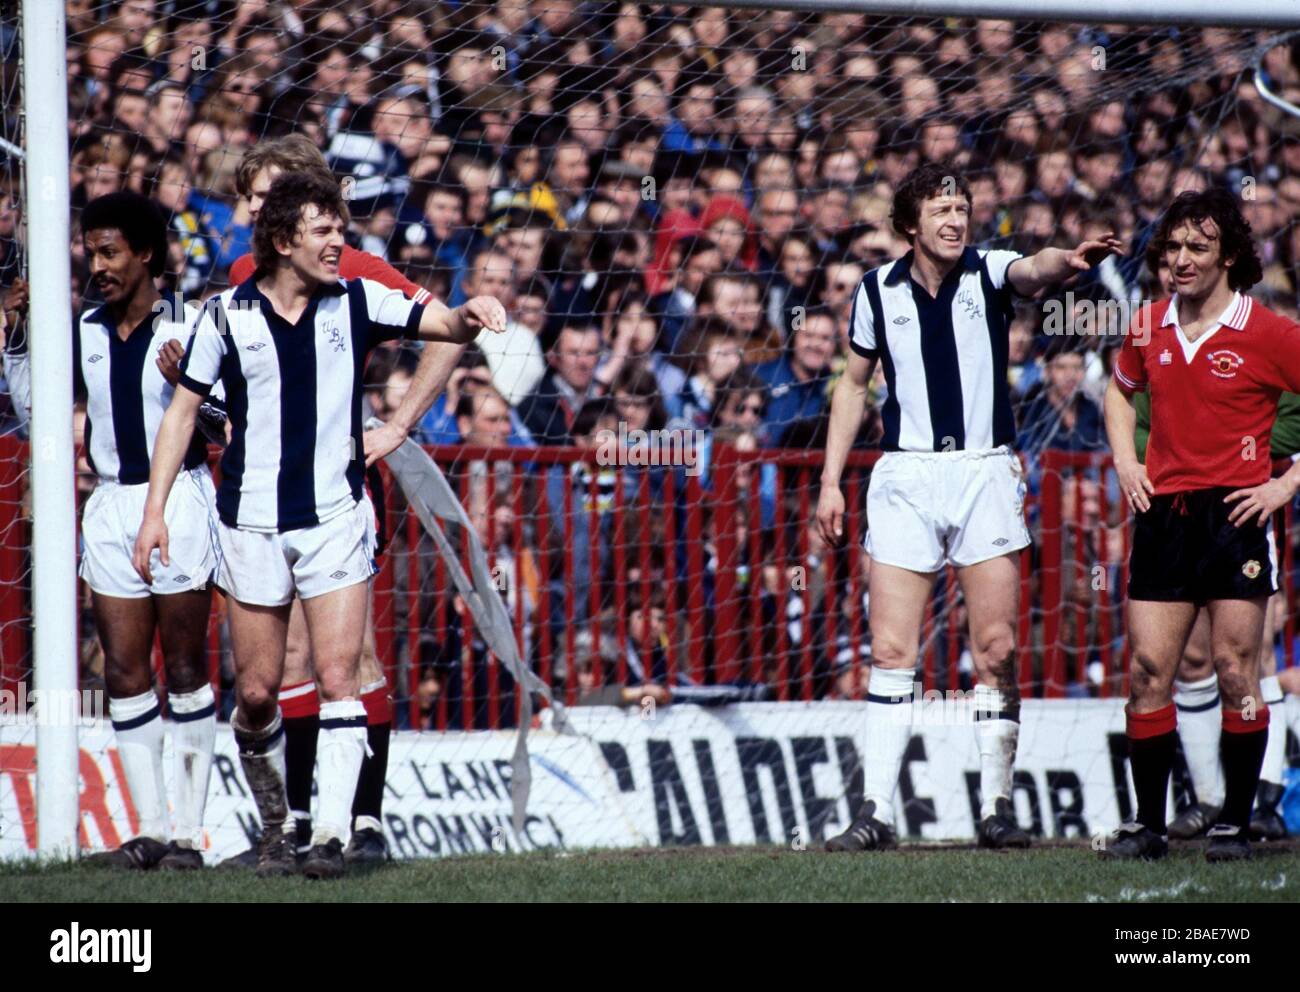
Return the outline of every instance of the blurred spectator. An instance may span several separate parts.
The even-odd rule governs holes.
[[[574,443],[570,432],[577,414],[583,403],[594,396],[597,390],[594,374],[601,351],[601,342],[599,330],[593,326],[572,325],[564,327],[546,354],[547,368],[534,391],[518,403],[519,412],[534,441],[543,445],[565,445]]]
[[[512,405],[519,405],[540,383],[547,368],[536,333],[511,319],[504,333],[483,331],[476,340],[476,345],[485,356],[492,371],[494,385]],[[485,250],[475,258],[466,276],[464,287],[466,298],[481,295],[494,295],[510,311],[514,304],[515,266],[509,257],[494,250]]]
[[[1051,337],[1044,351],[1044,372],[1041,387],[1027,400],[1022,410],[1016,448],[1031,458],[1047,449],[1070,451],[1097,451],[1105,447],[1104,425],[1100,408],[1083,393],[1084,359],[1081,339],[1071,334]]]
[[[757,366],[754,373],[767,385],[769,399],[763,427],[763,437],[767,444],[780,444],[783,434],[797,420],[818,417],[827,406],[826,391],[831,357],[834,353],[838,336],[834,317],[827,310],[814,308],[807,311],[793,335],[790,347],[781,357]]]

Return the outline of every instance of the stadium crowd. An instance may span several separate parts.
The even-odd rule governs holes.
[[[1028,252],[1115,232],[1127,249],[1055,296],[1018,304],[1009,343],[1020,450],[1032,468],[1043,450],[1104,451],[1100,403],[1123,326],[1121,304],[1165,295],[1145,256],[1157,215],[1177,192],[1220,184],[1240,193],[1267,271],[1254,296],[1278,313],[1300,315],[1300,124],[1261,100],[1250,71],[1256,53],[1269,86],[1300,105],[1300,43],[1226,31],[915,19],[564,0],[445,3],[398,0],[68,0],[74,311],[88,294],[76,225],[78,205],[122,188],[153,196],[172,217],[167,289],[195,302],[227,285],[231,263],[250,249],[251,223],[236,167],[255,143],[297,131],[315,141],[345,185],[355,246],[382,257],[413,283],[452,305],[489,293],[507,305],[510,330],[470,350],[417,432],[422,443],[493,449],[560,446],[596,451],[586,463],[508,462],[439,451],[504,575],[529,659],[582,698],[625,701],[713,684],[718,595],[719,530],[734,526],[743,617],[756,584],[762,622],[744,635],[744,675],[729,685],[736,698],[861,695],[869,652],[841,607],[865,583],[815,539],[805,508],[816,475],[781,466],[781,451],[823,448],[832,387],[845,361],[853,300],[864,272],[908,250],[888,217],[894,185],[922,161],[951,162],[971,183],[974,243]],[[435,587],[433,546],[394,521],[395,631],[420,630],[394,647],[413,676],[419,723],[482,726],[487,687],[486,648]],[[11,158],[0,205],[0,285],[11,286],[25,271],[17,161]],[[418,355],[396,345],[375,357],[367,372],[372,410],[382,418],[400,402]],[[719,478],[709,465],[719,444],[761,454],[734,475],[735,503],[709,504]],[[7,138],[18,134],[16,25],[1,23]],[[628,448],[676,445],[689,432],[699,465],[639,469]],[[1081,474],[1066,491],[1065,521],[1102,514],[1097,482]],[[880,375],[857,444],[869,449],[879,437]],[[687,614],[689,573],[702,567],[702,612]],[[710,511],[690,536],[692,477]],[[514,718],[509,676],[501,672],[500,724]],[[1083,656],[1073,672],[1080,692],[1095,691]],[[526,475],[525,498],[515,499],[515,472]],[[645,499],[660,512],[627,513]]]

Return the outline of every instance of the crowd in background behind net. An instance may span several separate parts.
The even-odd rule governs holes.
[[[1272,309],[1295,316],[1300,285],[1300,124],[1261,100],[1251,75],[1256,54],[1271,88],[1300,104],[1300,43],[1264,44],[1266,33],[821,14],[563,0],[439,3],[396,0],[71,0],[67,5],[74,309],[91,301],[75,220],[87,200],[126,187],[154,196],[172,215],[167,288],[194,302],[227,286],[229,265],[250,248],[249,215],[234,186],[239,157],[257,141],[297,131],[313,138],[346,186],[353,241],[451,305],[488,292],[508,306],[510,331],[470,350],[416,433],[426,445],[601,447],[667,446],[690,434],[703,500],[711,498],[715,448],[820,450],[824,442],[831,390],[846,358],[854,296],[864,272],[908,250],[889,218],[893,187],[920,162],[948,161],[970,181],[972,244],[1029,252],[1115,232],[1127,249],[1052,298],[1020,303],[1010,334],[1010,373],[1022,451],[1031,463],[1043,450],[1104,451],[1099,405],[1124,317],[1113,305],[1165,295],[1145,259],[1155,219],[1176,192],[1220,183],[1240,193],[1267,271],[1255,294]],[[770,464],[741,468],[741,505],[704,514],[704,613],[687,620],[685,469],[452,462],[447,463],[492,554],[507,563],[509,603],[522,609],[526,655],[582,696],[621,673],[633,699],[640,685],[713,681],[717,527],[734,525],[742,547],[740,594],[759,586],[763,621],[745,636],[745,684],[782,684],[789,695],[854,697],[869,650],[838,610],[790,588],[792,569],[809,568],[844,601],[849,578],[805,532],[790,478]],[[432,584],[432,548],[397,534],[398,586],[422,631],[396,645],[428,717],[440,695],[483,696],[483,688],[451,684],[485,648],[438,596],[408,586]],[[24,274],[18,163],[11,158],[0,206],[0,285]],[[418,356],[395,346],[370,363],[368,403],[381,418],[401,400]],[[5,137],[17,140],[19,70],[16,21],[3,22]],[[879,373],[857,444],[874,445],[885,388]],[[616,556],[617,487],[627,507],[644,498],[659,512],[628,516]],[[525,519],[517,522],[511,472],[527,474]],[[665,535],[666,486],[673,486],[674,541]],[[692,642],[704,643],[704,670],[688,673]],[[570,577],[547,556],[574,550]],[[642,568],[649,567],[655,601],[643,603]],[[818,646],[808,672],[797,659],[810,640]],[[756,559],[747,534],[762,532]]]

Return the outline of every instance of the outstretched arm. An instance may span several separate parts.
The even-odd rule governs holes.
[[[479,296],[471,299],[459,307],[450,309],[425,306],[415,335],[424,341],[447,342],[463,346],[473,341],[484,327],[500,334],[506,330],[506,313],[502,304],[493,296]]]
[[[420,317],[418,337],[434,343],[425,347],[408,390],[400,405],[383,427],[366,432],[363,439],[367,465],[371,465],[396,449],[405,439],[413,425],[426,413],[454,370],[466,344],[474,340],[484,328],[500,333],[506,330],[506,310],[494,296],[479,296],[452,310],[426,307]]]
[[[1008,267],[1007,277],[1019,295],[1031,297],[1044,287],[1062,282],[1076,273],[1086,271],[1098,264],[1109,254],[1122,252],[1122,243],[1109,235],[1103,239],[1082,242],[1073,250],[1046,248],[1031,256],[1016,260]]]

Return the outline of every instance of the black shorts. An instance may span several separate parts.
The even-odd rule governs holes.
[[[1224,503],[1224,497],[1235,489],[1218,487],[1152,497],[1148,511],[1136,514],[1127,597],[1136,600],[1189,602],[1201,605],[1211,600],[1266,598],[1277,590],[1278,559],[1275,548],[1273,519],[1261,528],[1254,518],[1238,527],[1227,519],[1235,504]]]

